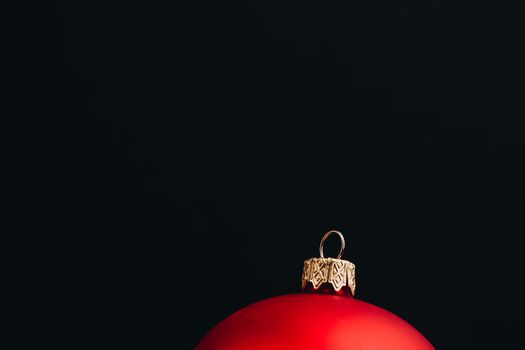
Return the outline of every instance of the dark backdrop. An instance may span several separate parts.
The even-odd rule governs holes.
[[[330,229],[340,229],[349,241],[346,257],[358,266],[358,297],[394,312],[413,324],[439,349],[502,348],[514,346],[524,323],[519,309],[522,245],[516,242],[524,230],[523,135],[517,124],[523,115],[524,44],[519,29],[521,12],[501,5],[463,2],[350,0],[332,2],[272,3],[267,1],[209,2],[59,1],[44,25],[31,32],[40,44],[35,51],[34,79],[30,118],[17,131],[16,163],[17,193],[12,203],[17,234],[25,240],[28,259],[20,258],[19,265],[26,267],[24,295],[31,310],[24,318],[38,330],[30,335],[41,343],[69,349],[190,349],[216,323],[240,307],[264,298],[298,291],[303,260],[316,255],[319,238]]]

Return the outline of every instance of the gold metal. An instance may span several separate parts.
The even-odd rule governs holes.
[[[320,244],[320,258],[310,258],[304,262],[302,281],[302,289],[304,290],[309,282],[313,288],[317,289],[322,285],[326,283],[332,286],[335,291],[339,291],[344,287],[348,287],[353,295],[355,295],[356,286],[355,275],[355,265],[349,261],[340,259],[344,251],[345,243],[343,235],[338,231],[328,231],[323,237]],[[341,240],[341,247],[337,258],[325,258],[323,250],[324,242],[331,234],[338,234]]]
[[[334,230],[332,230],[328,232],[322,237],[319,247],[320,257],[324,259],[324,245],[325,241],[329,236],[333,234],[337,234],[339,236],[341,244],[340,250],[336,258],[336,259],[340,259],[345,249],[345,241],[344,237],[341,232]]]

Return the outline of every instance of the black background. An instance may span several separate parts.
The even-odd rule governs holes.
[[[346,257],[357,265],[358,298],[386,308],[410,322],[439,349],[500,348],[515,346],[523,325],[523,314],[519,311],[522,247],[524,197],[523,134],[518,125],[523,113],[524,44],[520,29],[521,12],[502,5],[463,2],[349,1],[296,3],[259,1],[162,2],[58,2],[43,26],[31,30],[37,63],[27,65],[34,79],[29,116],[15,134],[16,195],[11,203],[17,235],[25,241],[25,255],[17,260],[26,286],[22,293],[30,310],[21,317],[36,328],[31,337],[40,343],[68,349],[190,349],[215,324],[240,307],[265,298],[298,291],[303,260],[316,255],[319,239],[328,229],[340,229],[349,241]],[[333,253],[338,249],[331,241],[327,249]]]

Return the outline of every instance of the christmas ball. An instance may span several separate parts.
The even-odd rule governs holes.
[[[197,345],[196,350],[434,350],[433,346],[417,331],[405,321],[393,314],[381,308],[354,298],[355,286],[354,265],[348,261],[339,259],[344,249],[344,238],[338,231],[330,231],[323,238],[320,246],[321,258],[313,258],[305,261],[302,282],[303,293],[286,295],[263,300],[239,310],[218,324]],[[338,233],[343,244],[339,256],[335,259],[323,257],[323,241],[332,233]]]

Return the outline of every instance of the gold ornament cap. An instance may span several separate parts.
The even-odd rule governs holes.
[[[333,230],[326,233],[321,240],[319,248],[320,258],[311,258],[304,261],[304,265],[302,279],[302,291],[307,292],[328,293],[330,294],[354,296],[356,287],[355,276],[355,265],[349,261],[340,259],[342,257],[345,247],[345,242],[344,237],[341,232]],[[341,245],[337,258],[324,258],[324,244],[327,238],[334,234],[338,235],[340,239]]]

